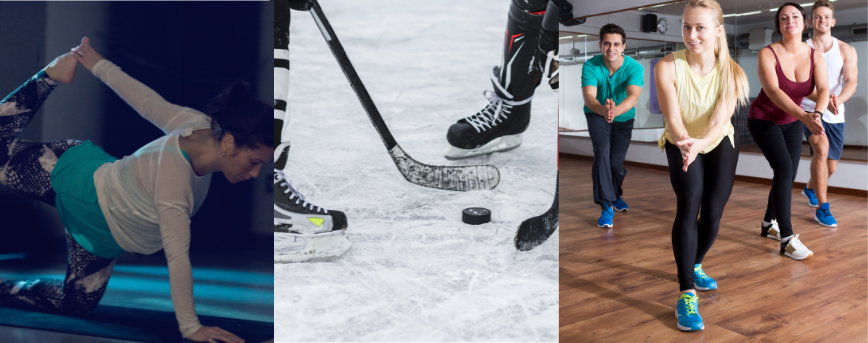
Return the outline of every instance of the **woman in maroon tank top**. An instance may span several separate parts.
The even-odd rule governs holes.
[[[823,135],[822,113],[816,112],[807,113],[800,107],[802,98],[811,94],[815,86],[820,100],[816,108],[826,108],[829,100],[829,89],[824,56],[810,47],[800,39],[807,23],[806,13],[800,5],[788,2],[779,8],[776,15],[776,32],[783,35],[783,39],[773,43],[759,52],[757,67],[762,90],[750,107],[748,129],[774,172],[773,181],[760,235],[781,241],[780,253],[797,260],[802,260],[812,256],[813,252],[806,248],[793,232],[790,216],[791,194],[801,154],[803,128],[807,127],[813,134]]]

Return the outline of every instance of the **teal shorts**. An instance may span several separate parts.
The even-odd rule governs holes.
[[[112,235],[98,201],[94,180],[94,172],[104,164],[113,162],[118,159],[108,154],[100,147],[93,145],[91,141],[86,141],[79,145],[71,148],[61,155],[51,173],[51,184],[56,194],[56,207],[63,223],[70,234],[85,250],[99,257],[114,259],[125,252],[117,243]]]

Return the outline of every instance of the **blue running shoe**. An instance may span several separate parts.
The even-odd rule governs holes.
[[[810,207],[814,207],[814,208],[818,207],[818,201],[816,197],[815,193],[813,189],[807,189],[805,185],[801,193],[801,194],[808,198],[809,204]]]
[[[820,225],[827,227],[837,227],[837,223],[835,219],[832,215],[829,209],[829,203],[824,203],[816,210],[815,219]]]
[[[697,331],[705,329],[701,317],[698,312],[698,304],[697,306],[698,296],[686,293],[681,295],[678,301],[676,310],[677,326],[681,331]]]
[[[598,227],[602,228],[607,227],[612,228],[613,226],[612,221],[614,214],[612,207],[607,204],[602,204],[603,208],[601,216],[598,221]]]
[[[612,206],[616,211],[620,211],[625,212],[629,210],[628,206],[624,201],[622,197],[619,197],[612,205]]]
[[[701,264],[695,264],[694,269],[694,285],[696,289],[704,291],[717,289],[717,284],[715,280],[707,276],[701,268]]]

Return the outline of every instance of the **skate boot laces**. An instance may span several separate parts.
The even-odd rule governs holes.
[[[497,76],[496,67],[490,76],[492,82],[500,93],[504,95],[504,97],[499,96],[497,92],[492,92],[486,89],[483,93],[484,97],[489,100],[489,104],[481,111],[464,119],[479,133],[489,129],[506,119],[511,111],[512,107],[526,104],[532,100],[533,96],[520,101],[513,101],[513,95],[501,86]]]
[[[296,205],[301,205],[303,209],[306,207],[315,212],[321,212],[328,215],[328,211],[321,207],[315,205],[311,203],[307,202],[305,196],[300,193],[294,185],[293,181],[286,178],[282,171],[276,171],[275,174],[274,183],[279,185],[281,188],[285,188],[284,194],[289,194],[289,200],[295,200]]]

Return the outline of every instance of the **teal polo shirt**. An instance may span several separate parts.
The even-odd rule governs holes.
[[[603,55],[597,55],[586,61],[584,64],[582,72],[582,87],[593,86],[597,88],[596,98],[600,104],[605,104],[606,99],[612,99],[616,104],[620,104],[627,96],[627,86],[632,85],[642,87],[644,84],[644,69],[640,63],[628,56],[624,56],[624,60],[620,68],[609,78],[609,71],[604,64]],[[613,119],[614,122],[625,122],[635,117],[635,107]],[[595,113],[586,106],[584,106],[585,113]]]

